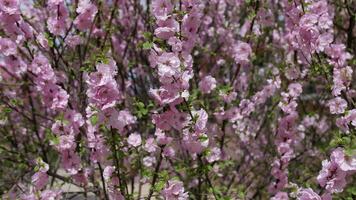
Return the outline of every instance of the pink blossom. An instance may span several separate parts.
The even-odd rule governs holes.
[[[117,129],[121,132],[123,132],[125,127],[126,127],[129,125],[136,123],[136,117],[131,114],[128,110],[123,110],[118,112],[114,110],[109,119],[109,123],[112,127]]]
[[[271,198],[271,200],[289,200],[288,193],[284,192],[278,192],[276,195]]]
[[[341,95],[341,92],[347,90],[351,82],[352,78],[352,75],[353,71],[351,67],[347,66],[346,67],[340,68],[335,68],[333,74],[333,81],[332,94],[335,96],[337,96]]]
[[[168,20],[160,21],[158,23],[159,27],[155,29],[154,34],[159,38],[167,40],[175,35],[175,34],[178,30],[179,26],[179,24],[176,20],[172,19],[166,19]]]
[[[319,1],[317,1],[311,4],[310,7],[310,11],[313,13],[320,15],[324,13],[327,13],[328,11],[328,5],[327,1],[323,0]]]
[[[61,199],[62,196],[61,195],[62,192],[60,191],[48,190],[46,190],[42,192],[41,195],[41,200],[57,200]]]
[[[63,135],[59,137],[60,142],[59,143],[59,147],[57,147],[61,150],[64,150],[71,149],[75,148],[76,145],[74,135]]]
[[[311,189],[309,188],[305,189],[301,189],[299,192],[298,190],[298,200],[322,200],[322,198],[316,193]]]
[[[151,153],[155,152],[158,148],[158,147],[155,143],[154,138],[148,138],[146,141],[145,146],[144,144],[144,148],[147,152]]]
[[[250,57],[252,53],[252,50],[249,44],[244,42],[239,41],[236,45],[235,45],[233,49],[235,62],[236,62],[240,64],[244,64],[249,62]]]
[[[338,118],[337,118],[335,123],[337,127],[341,130],[346,133],[349,133],[349,126],[348,128],[349,121],[347,117],[343,116]]]
[[[7,55],[4,59],[0,60],[0,67],[2,67],[6,69],[11,73],[16,76],[19,77],[25,73],[27,69],[27,64],[19,57],[12,55],[8,56]]]
[[[162,105],[167,104],[171,104],[176,101],[180,98],[179,94],[175,91],[174,90],[170,90],[163,88],[159,88],[161,89],[150,89],[149,92],[150,96],[154,99],[157,104]]]
[[[345,187],[346,183],[345,176],[346,178],[346,173],[340,169],[337,163],[333,159],[330,161],[324,160],[322,163],[322,167],[323,167],[319,174],[317,178],[318,181],[321,186],[327,188],[325,189],[331,192],[331,193],[335,193],[342,192],[344,187]]]
[[[91,88],[87,91],[87,95],[90,99],[90,101],[89,102],[93,104],[99,108],[104,110],[108,108],[114,107],[116,103],[120,98],[120,94],[118,90],[117,86],[115,82],[110,82],[104,85],[98,86]]]
[[[45,84],[48,82],[56,82],[56,77],[54,71],[51,66],[48,60],[44,55],[40,54],[33,59],[32,63],[29,68],[33,73],[37,75],[36,80],[40,85]]]
[[[106,166],[103,172],[103,176],[106,181],[110,180],[112,176],[112,175],[115,171],[115,167],[113,166]]]
[[[332,27],[333,21],[332,23],[332,19],[330,15],[326,13],[325,13],[323,14],[319,17],[319,19],[318,24],[320,28],[324,29],[328,29]]]
[[[188,193],[184,191],[183,183],[179,181],[171,180],[169,180],[166,186],[163,190],[162,193],[163,197],[167,200],[185,200],[189,198]]]
[[[81,114],[73,110],[68,109],[64,114],[64,119],[68,121],[68,125],[66,126],[69,126],[73,128],[75,133],[77,133],[79,132],[79,128],[84,125],[84,120]]]
[[[44,162],[40,159],[36,161],[38,162],[37,163],[38,171],[31,177],[31,181],[35,186],[37,190],[39,190],[43,189],[46,185],[49,179],[48,175],[47,174],[47,170],[48,172],[49,168],[48,164]]]
[[[196,14],[191,14],[193,15],[185,15],[183,19],[182,30],[182,32],[183,36],[184,36],[191,40],[194,39],[195,35],[198,30],[200,22],[200,16]],[[193,44],[195,43],[191,43],[189,44]]]
[[[327,47],[332,43],[333,39],[333,35],[331,33],[325,32],[327,33],[320,34],[317,40],[318,50],[319,51],[324,51],[326,47]]]
[[[329,63],[333,64],[335,68],[339,68],[345,66],[345,65],[347,61],[348,60],[352,58],[351,54],[345,51],[346,48],[344,44],[331,44],[330,46],[325,49],[325,53],[332,58],[332,61]]]
[[[204,132],[208,121],[208,115],[206,111],[202,109],[201,110],[193,112],[193,114],[197,117],[195,125],[195,131],[200,132]]]
[[[356,109],[351,109],[353,110],[350,110],[346,117],[348,121],[349,121],[352,123],[350,124],[356,127]]]
[[[160,20],[164,20],[168,19],[168,18],[171,13],[173,9],[173,6],[170,0],[153,0],[152,3],[152,11],[155,17]]]
[[[48,0],[48,5],[52,7],[57,6],[64,2],[64,0]]]
[[[166,146],[163,150],[162,155],[163,153],[163,156],[170,158],[174,158],[176,154],[176,152],[174,148],[169,146]]]
[[[168,41],[168,44],[172,46],[172,48],[173,52],[177,52],[182,51],[182,41],[180,40],[176,37],[170,37]]]
[[[46,105],[53,109],[64,109],[67,105],[69,96],[65,90],[54,84],[47,84],[43,87],[43,91],[42,91],[44,96],[43,100]]]
[[[179,59],[175,54],[171,53],[164,53],[160,56],[159,56],[157,61],[158,65],[157,67],[158,69],[158,74],[160,77],[161,82],[166,83],[164,82],[172,81],[172,77],[177,77],[180,71],[180,64],[181,64]]]
[[[63,36],[65,33],[66,26],[66,22],[62,20],[58,20],[58,19],[54,17],[50,17],[47,21],[49,31],[53,34],[55,35],[59,35]]]
[[[81,185],[88,185],[89,181],[89,179],[88,179],[92,173],[92,170],[89,168],[85,168],[85,169],[78,171],[78,173],[72,176],[75,182]]]
[[[301,92],[302,94],[302,85],[299,83],[293,83],[288,86],[288,90],[289,94],[293,97],[297,97],[300,96]]]
[[[67,45],[71,48],[73,48],[81,44],[82,43],[82,39],[81,37],[77,35],[72,35],[74,36],[68,36],[65,41]]]
[[[80,157],[72,150],[65,150],[61,151],[61,165],[66,171],[72,175],[73,175],[77,174],[80,169]]]
[[[189,151],[191,153],[198,154],[202,152],[209,144],[209,139],[207,135],[203,133],[196,133],[198,132],[190,133],[185,130],[183,133],[183,142],[185,149]]]
[[[21,196],[21,200],[37,200],[36,195],[32,193],[28,194],[22,194]]]
[[[155,135],[156,137],[157,144],[162,145],[166,145],[170,143],[173,139],[173,138],[166,136],[166,134],[160,129],[156,129]]]
[[[147,156],[148,157],[143,158],[143,164],[147,167],[151,167],[155,164],[156,160],[155,157],[151,157]]]
[[[13,14],[17,14],[19,12],[19,8],[20,4],[19,5],[19,0],[1,0],[0,3],[0,10],[6,13],[11,15]]]
[[[217,83],[215,79],[214,77],[213,79],[213,77],[209,75],[210,76],[205,76],[199,83],[199,89],[203,92],[201,93],[207,94],[212,93],[210,92],[216,88],[216,83]]]
[[[212,148],[210,153],[208,157],[207,158],[208,162],[211,163],[217,161],[221,159],[221,152],[220,148],[216,147]]]
[[[16,48],[17,48],[15,43],[11,40],[7,38],[0,38],[0,51],[2,54],[6,56],[15,55],[17,52]]]
[[[299,26],[312,27],[318,22],[318,15],[314,14],[306,13],[308,14],[304,14],[300,20],[299,24],[301,25]]]
[[[140,146],[142,142],[141,135],[136,133],[132,133],[128,138],[128,144],[134,147],[136,147]]]
[[[354,152],[353,151],[353,155],[349,156],[345,154],[345,152],[340,148],[338,148],[334,150],[331,155],[331,159],[335,161],[340,168],[342,170],[346,172],[351,171],[355,171],[356,169],[356,153]]]
[[[242,99],[239,105],[240,112],[243,116],[247,116],[248,115],[252,112],[253,112],[255,107],[254,104],[254,103],[247,99],[243,99],[243,101]]]
[[[78,15],[74,21],[74,23],[78,29],[82,31],[86,30],[90,28],[92,24],[96,14],[98,11],[97,7],[88,0],[81,0],[76,10],[79,15]]]
[[[44,188],[46,186],[49,179],[47,174],[42,172],[38,172],[34,174],[31,178],[32,183],[35,185],[36,189],[40,190]]]
[[[333,114],[340,114],[344,113],[346,108],[347,108],[347,103],[344,99],[340,97],[337,97],[333,99],[328,102],[328,105],[330,109],[330,112]]]

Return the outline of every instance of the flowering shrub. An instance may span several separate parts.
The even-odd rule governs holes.
[[[52,199],[91,198],[111,200],[132,199],[165,199],[169,200],[202,199],[264,199],[281,200],[292,199],[307,200],[356,199],[356,78],[353,72],[356,65],[356,2],[351,0],[113,0],[0,0],[0,193],[3,199],[46,200]]]

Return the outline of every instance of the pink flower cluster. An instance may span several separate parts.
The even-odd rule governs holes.
[[[355,199],[356,168],[356,84],[354,71],[356,62],[355,4],[351,1],[313,0],[245,0],[133,0],[54,0],[42,1],[0,0],[0,194],[2,199],[47,200],[76,198],[113,200],[134,199],[161,199],[172,200],[233,199],[312,200]]]

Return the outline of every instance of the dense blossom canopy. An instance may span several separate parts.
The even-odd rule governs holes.
[[[351,0],[0,0],[0,194],[3,199],[44,200],[77,198],[81,199],[130,200],[138,199],[195,200],[212,199],[223,200],[234,199],[309,200],[356,199],[356,77],[356,1]]]

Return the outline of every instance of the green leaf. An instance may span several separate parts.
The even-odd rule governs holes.
[[[96,115],[94,115],[90,117],[90,121],[92,125],[96,125],[98,121],[98,116]]]
[[[153,47],[153,43],[148,41],[144,42],[146,43],[142,43],[144,44],[142,45],[144,50],[147,50],[152,48]]]
[[[233,90],[233,87],[229,85],[220,85],[219,87],[218,85],[218,90],[223,93],[226,94]]]
[[[6,114],[8,114],[12,112],[12,109],[7,107],[3,109],[3,112]]]
[[[50,140],[50,144],[53,145],[58,145],[60,142],[60,138],[54,134],[52,132],[50,129],[46,129],[46,137],[49,142]]]
[[[356,153],[356,151],[354,149],[350,148],[346,148],[345,151],[346,156],[351,157],[355,155]]]
[[[204,142],[208,140],[209,140],[208,136],[204,135],[202,135],[199,137],[199,141]]]
[[[144,32],[143,35],[145,39],[150,40],[151,40],[153,35],[152,34],[151,32]]]
[[[147,106],[142,102],[138,101],[137,100],[134,104],[135,108],[134,113],[138,118],[142,118],[148,115],[149,111],[149,110],[153,108],[153,105],[152,104]]]
[[[347,189],[347,192],[351,194],[356,196],[356,186],[352,187],[351,187]]]
[[[156,183],[155,186],[155,191],[159,192],[165,187],[165,183],[167,182],[164,181],[160,181]]]

